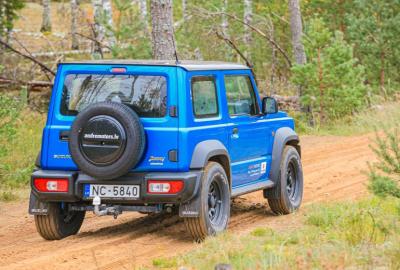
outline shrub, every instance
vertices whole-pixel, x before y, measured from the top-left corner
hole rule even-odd
[[[6,141],[10,139],[15,135],[16,131],[16,123],[21,111],[21,105],[19,101],[13,98],[4,95],[0,95],[0,141]],[[6,144],[0,144],[0,157],[6,156],[7,152]]]
[[[379,196],[386,196],[388,195],[400,198],[400,139],[399,126],[390,131],[386,129],[383,136],[377,133],[375,141],[375,145],[371,146],[372,149],[378,157],[378,161],[372,165],[370,165],[369,178],[369,189],[375,194]]]

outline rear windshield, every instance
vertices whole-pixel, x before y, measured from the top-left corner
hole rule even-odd
[[[122,103],[132,108],[141,117],[163,117],[166,113],[166,78],[162,76],[126,75],[110,75],[88,74],[70,74],[65,77],[61,107],[61,114],[66,115],[75,115],[90,105],[99,102],[108,101]]]

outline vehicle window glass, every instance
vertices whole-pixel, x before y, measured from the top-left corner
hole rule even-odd
[[[252,84],[248,76],[230,76],[225,76],[225,84],[228,106],[228,110],[230,115],[254,115],[258,114],[258,108],[254,91]]]
[[[202,118],[207,117],[218,116],[218,107],[216,87],[215,80],[213,77],[208,77],[202,76],[200,77],[193,77],[191,81],[191,85],[193,106],[193,110],[195,117]]]
[[[165,76],[122,75],[80,74],[68,74],[65,79],[62,99],[61,104],[61,114],[66,115],[75,115],[90,105],[99,102],[110,101],[124,104],[132,108],[141,117],[163,117],[166,113],[166,103],[167,99],[166,80]]]

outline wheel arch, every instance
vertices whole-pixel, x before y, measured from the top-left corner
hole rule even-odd
[[[272,158],[270,174],[270,178],[275,184],[278,180],[280,168],[280,165],[284,148],[286,145],[290,145],[294,147],[301,157],[301,149],[299,136],[297,134],[294,130],[288,127],[283,127],[278,129],[275,133],[272,154]]]
[[[230,159],[228,151],[222,142],[215,140],[207,140],[201,142],[197,144],[193,152],[193,153],[190,165],[190,169],[201,169],[205,167],[209,161],[213,161],[219,163],[224,169],[227,175],[230,186],[231,188],[231,174]]]

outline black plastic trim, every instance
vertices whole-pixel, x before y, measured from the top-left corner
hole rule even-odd
[[[156,204],[163,203],[182,203],[190,200],[196,195],[199,189],[199,185],[203,172],[200,170],[195,170],[187,172],[171,172],[135,173],[131,173],[114,180],[98,180],[85,174],[79,172],[57,171],[38,170],[32,174],[31,187],[34,194],[40,201],[51,202],[78,202],[91,201],[91,199],[85,198],[83,196],[83,184],[95,184],[136,185],[140,185],[140,198],[135,200],[117,200],[103,199],[102,202],[107,203],[111,203],[115,202],[122,203],[128,203],[139,204],[152,203]],[[147,180],[184,180],[184,190],[177,194],[147,194]],[[39,192],[33,185],[33,180],[36,178],[69,178],[69,191],[65,193],[57,193]]]

